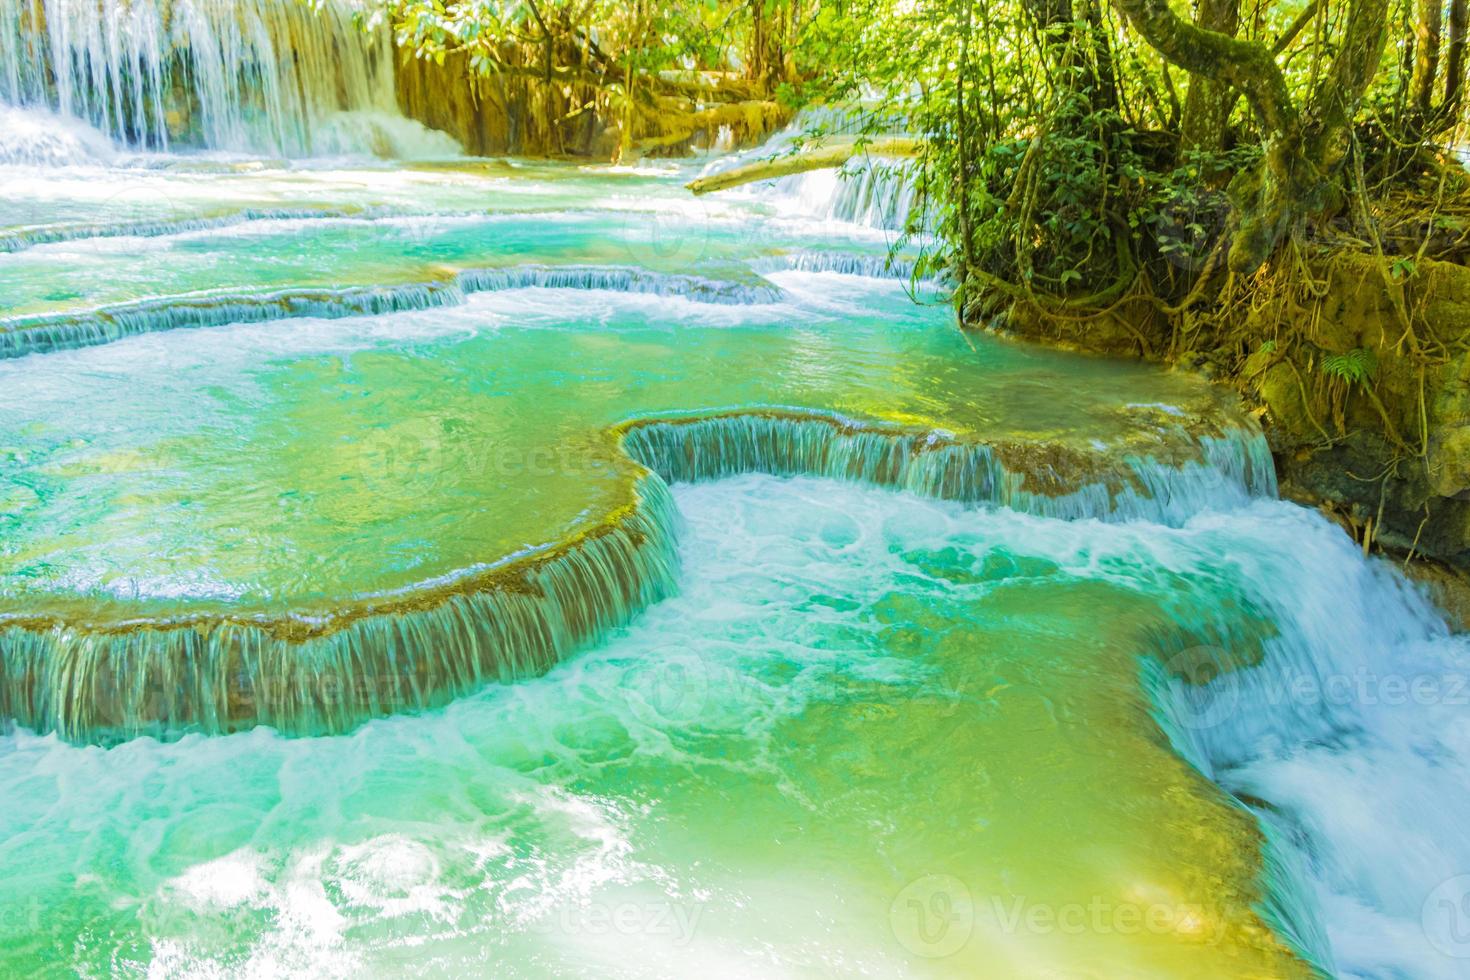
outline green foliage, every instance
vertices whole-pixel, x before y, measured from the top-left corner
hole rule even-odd
[[[1413,50],[1400,43],[1416,31],[1420,6],[1409,0],[1387,0],[1391,42],[1383,46],[1360,103],[1353,94],[1352,145],[1282,146],[1240,94],[1169,63],[1120,12],[1128,5],[1095,0],[624,0],[379,0],[400,44],[425,59],[460,53],[481,76],[527,78],[563,93],[559,111],[572,116],[590,103],[622,116],[625,141],[643,119],[662,120],[671,92],[699,104],[699,84],[675,82],[699,74],[744,80],[749,98],[771,99],[787,108],[839,106],[825,127],[874,135],[899,131],[927,137],[928,150],[914,170],[923,209],[908,229],[929,251],[922,264],[1051,297],[1116,296],[1119,281],[1142,278],[1146,291],[1169,300],[1182,300],[1230,238],[1249,226],[1270,245],[1321,217],[1360,223],[1343,240],[1376,242],[1370,207],[1345,206],[1352,196],[1379,191],[1341,175],[1389,173],[1399,187],[1423,172],[1415,152],[1430,124],[1410,103]],[[1348,56],[1363,47],[1349,32],[1355,17],[1372,16],[1374,0],[1265,0],[1250,6],[1235,2],[1236,38],[1273,51],[1288,97],[1309,125],[1343,108]],[[1291,152],[1313,156],[1280,172],[1337,174],[1326,188],[1289,187],[1280,213],[1268,209],[1266,171]],[[1464,123],[1463,78],[1436,81],[1436,133]],[[1415,259],[1401,253],[1392,262],[1397,279],[1413,275]],[[1452,214],[1430,219],[1444,231],[1462,231]],[[1348,152],[1362,156],[1351,168],[1339,164]]]
[[[552,74],[558,81],[584,69],[609,86],[625,82],[614,69],[635,67],[645,75],[668,69],[738,70],[746,66],[754,18],[758,12],[768,38],[772,24],[779,35],[789,21],[796,0],[698,0],[676,3],[656,3],[645,0],[381,0],[374,16],[387,16],[394,28],[397,43],[419,57],[442,60],[446,52],[465,53],[474,69],[485,76],[520,68],[549,46]]]
[[[1344,353],[1328,355],[1323,358],[1320,368],[1321,372],[1329,377],[1346,382],[1351,385],[1362,385],[1367,383],[1375,372],[1377,364],[1376,356],[1371,350],[1364,348],[1356,348]]]

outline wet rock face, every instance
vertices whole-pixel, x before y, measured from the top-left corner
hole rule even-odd
[[[1434,400],[1434,413],[1440,425],[1431,433],[1428,448],[1428,469],[1430,484],[1434,493],[1442,497],[1455,498],[1470,492],[1470,355],[1461,355],[1447,366]],[[1461,333],[1470,333],[1469,322]]]
[[[407,117],[451,135],[469,154],[481,156],[515,154],[607,160],[622,156],[682,156],[694,150],[724,145],[726,149],[755,145],[790,121],[790,112],[740,80],[729,79],[696,90],[697,98],[676,88],[658,93],[658,111],[638,111],[631,122],[592,71],[553,87],[550,93],[536,74],[508,72],[489,77],[478,74],[465,54],[451,51],[440,61],[415,57],[413,51],[404,47],[396,51],[395,91],[398,108]],[[540,55],[509,44],[500,52],[505,63],[527,69],[540,66]],[[569,52],[563,56],[575,63],[581,55]]]
[[[1266,312],[1302,335],[1310,347],[1310,358],[1280,359],[1255,377],[1256,393],[1266,407],[1265,425],[1277,462],[1284,493],[1306,503],[1326,506],[1359,533],[1372,521],[1374,541],[1393,551],[1423,555],[1470,569],[1470,353],[1455,350],[1454,340],[1470,332],[1470,269],[1446,263],[1424,262],[1415,276],[1401,283],[1390,282],[1370,256],[1337,256],[1324,271],[1328,287],[1317,307],[1288,312],[1278,308]],[[1369,384],[1334,382],[1324,369],[1329,359],[1366,351],[1371,368]],[[1417,356],[1410,352],[1409,325],[1422,350],[1448,350],[1449,354]],[[1310,314],[1311,324],[1287,321]]]

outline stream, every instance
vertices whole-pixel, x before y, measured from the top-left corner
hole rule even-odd
[[[912,279],[916,242],[889,253],[913,191],[893,172],[808,175],[696,199],[682,185],[722,157],[616,166],[461,157],[450,139],[398,116],[374,44],[332,20],[342,67],[323,49],[278,63],[268,112],[232,100],[223,82],[195,144],[183,145],[102,67],[148,58],[152,4],[133,5],[132,49],[111,48],[87,7],[49,57],[104,74],[49,97],[13,0],[1,1],[0,151],[0,897],[0,975],[187,977],[308,975],[1214,977],[1456,978],[1470,970],[1470,645],[1411,583],[1315,512],[1278,499],[1266,440],[1229,394],[1183,372],[1039,348],[958,327],[942,282]],[[260,37],[301,38],[307,16],[261,0],[239,39],[203,15],[187,29],[261,69]],[[338,112],[312,73],[347,72],[350,113]]]

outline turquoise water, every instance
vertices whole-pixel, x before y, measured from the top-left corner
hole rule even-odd
[[[1155,532],[975,510],[839,483],[750,476],[677,491],[682,567],[679,593],[603,644],[534,681],[491,688],[424,717],[382,720],[342,738],[284,739],[266,731],[162,745],[146,738],[102,752],[20,733],[0,747],[0,777],[18,803],[0,816],[11,911],[0,970],[55,957],[86,972],[387,974],[422,965],[438,976],[485,970],[503,976],[652,975],[1070,975],[1079,962],[1110,976],[1218,976],[1233,963],[1278,976],[1292,969],[1230,884],[1249,888],[1254,845],[1247,821],[1149,731],[1137,666],[1151,632],[1183,617],[1171,607],[1250,592],[1228,572],[1205,573],[1231,539],[1219,529]],[[1012,906],[1064,908],[1106,902],[1106,918],[1150,911],[1158,924],[1145,931],[1088,932],[1009,925]],[[951,926],[914,919],[908,901],[952,898],[962,912]],[[1156,578],[1176,563],[1203,576],[1188,593],[1160,592]],[[26,901],[44,904],[36,930],[25,926]]]
[[[307,609],[400,590],[551,541],[598,520],[621,499],[637,469],[613,444],[612,428],[630,419],[765,408],[909,425],[953,434],[1091,445],[1172,421],[1171,412],[1215,410],[1214,396],[1197,383],[1118,363],[1053,358],[992,340],[966,341],[942,307],[915,305],[897,282],[793,271],[772,276],[783,301],[752,306],[715,305],[650,294],[525,289],[482,295],[459,308],[339,320],[303,319],[209,331],[162,332],[103,347],[0,362],[0,416],[10,433],[4,489],[12,523],[0,569],[0,598],[11,615],[75,597],[127,606],[117,616],[190,611]],[[75,404],[106,404],[105,413],[68,413]],[[1124,385],[1139,402],[1119,402]]]
[[[42,182],[27,173],[0,193],[0,238],[13,248],[0,262],[8,287],[0,298],[0,357],[103,342],[126,335],[181,326],[210,326],[287,316],[333,316],[457,305],[470,293],[516,286],[561,285],[675,293],[714,303],[770,303],[781,296],[761,274],[786,269],[853,271],[908,279],[912,257],[888,261],[889,233],[791,215],[780,216],[762,202],[710,203],[690,198],[669,175],[607,168],[465,163],[453,167],[367,170],[275,169],[235,171],[215,164],[196,171],[104,170],[95,179]]]
[[[938,285],[875,276],[888,236],[788,189],[693,204],[678,186],[694,169],[632,172],[497,163],[292,167],[180,160],[177,167],[16,170],[0,189],[2,331],[51,330],[0,365],[0,706],[27,721],[0,734],[0,975],[249,975],[746,976],[1459,977],[1467,720],[1454,688],[1470,654],[1422,596],[1321,518],[1273,497],[1263,440],[1223,392],[1156,368],[1049,352],[956,328]],[[293,712],[262,707],[267,681],[290,676]],[[500,671],[489,639],[533,656]],[[1418,700],[1387,695],[1398,682],[1422,682]]]

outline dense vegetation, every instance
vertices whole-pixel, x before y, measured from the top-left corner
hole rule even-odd
[[[929,139],[919,168],[929,215],[945,243],[937,261],[965,272],[975,301],[1018,295],[1060,309],[1094,309],[1116,300],[1145,279],[1154,293],[1176,304],[1196,291],[1201,273],[1253,274],[1286,244],[1325,234],[1372,240],[1393,255],[1460,254],[1466,235],[1460,174],[1446,147],[1463,137],[1468,0],[1204,0],[1188,15],[1158,0],[972,0],[715,0],[660,4],[642,0],[391,0],[387,10],[401,46],[428,60],[460,55],[479,76],[528,82],[554,128],[569,128],[595,110],[627,120],[618,151],[655,149],[682,97],[702,106],[738,101],[844,105],[859,112],[867,131],[908,130]],[[1389,203],[1417,219],[1414,228],[1378,213]]]
[[[512,143],[520,152],[607,154],[613,156],[683,150],[692,135],[727,127],[745,136],[766,132],[784,118],[773,96],[785,79],[796,77],[795,44],[803,29],[797,4],[709,2],[655,3],[645,0],[389,0],[373,17],[388,17],[399,47],[421,61],[450,66],[453,78],[468,75],[478,97],[488,101],[518,132]],[[606,129],[614,134],[611,144],[595,138]]]
[[[1444,555],[1470,547],[1470,509],[1448,503],[1470,479],[1470,436],[1440,441],[1454,452],[1434,459],[1436,412],[1453,422],[1470,327],[1443,312],[1465,306],[1470,288],[1442,288],[1432,316],[1426,268],[1463,270],[1470,256],[1470,188],[1467,179],[1467,0],[1198,0],[1192,9],[1163,0],[785,0],[712,0],[661,4],[637,0],[386,0],[400,46],[429,63],[456,57],[495,91],[521,93],[502,107],[540,120],[546,152],[604,152],[613,157],[687,150],[692,134],[724,126],[738,137],[759,135],[806,106],[838,108],[799,118],[837,120],[859,147],[893,145],[894,132],[916,137],[917,156],[904,162],[921,192],[907,245],[926,252],[920,270],[946,272],[965,322],[1190,363],[1238,381],[1275,414],[1279,453],[1338,453],[1331,479],[1351,485],[1314,491],[1352,510],[1354,527],[1397,523],[1408,552],[1437,536]],[[1343,301],[1343,281],[1370,276],[1389,313]]]

